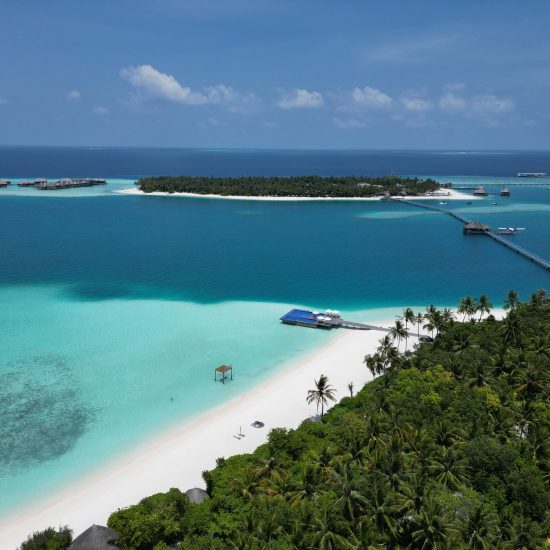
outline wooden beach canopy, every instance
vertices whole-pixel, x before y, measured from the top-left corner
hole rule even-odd
[[[76,538],[69,547],[69,550],[112,550],[117,548],[116,541],[118,538],[118,533],[107,527],[98,525],[94,525],[90,527]]]
[[[217,376],[219,372],[221,375],[220,381],[221,380],[223,384],[227,378],[226,373],[230,371],[230,378],[232,381],[232,366],[226,365],[225,364],[220,366],[215,369],[215,376],[214,378],[216,382],[217,380]]]

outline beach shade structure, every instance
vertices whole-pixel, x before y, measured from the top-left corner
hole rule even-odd
[[[186,491],[185,490],[185,494],[191,504],[200,504],[206,500],[210,498],[208,494],[204,489],[197,488],[193,488]]]
[[[220,380],[223,384],[228,378],[228,376],[226,376],[226,373],[230,373],[230,378],[232,381],[232,366],[226,365],[221,365],[215,369],[215,373],[214,380],[217,381],[218,379],[218,372],[221,375]]]
[[[251,424],[252,427],[257,428],[262,428],[266,425],[262,422],[257,420]]]
[[[105,526],[96,525],[94,524],[76,538],[69,547],[69,550],[112,550],[117,548],[116,541],[118,538],[118,534],[113,530]]]

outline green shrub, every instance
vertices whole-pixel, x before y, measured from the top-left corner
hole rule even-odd
[[[63,550],[69,547],[72,541],[72,530],[66,526],[56,529],[51,527],[39,532],[35,532],[27,538],[27,540],[20,545],[20,550]]]

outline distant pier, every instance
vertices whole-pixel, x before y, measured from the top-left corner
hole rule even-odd
[[[404,203],[413,206],[449,215],[465,224],[465,233],[475,233],[484,234],[532,262],[549,271],[550,271],[550,262],[543,258],[503,238],[492,231],[490,227],[471,220],[453,211],[404,199],[398,199],[392,198],[395,202]],[[466,230],[469,227],[475,227],[483,227],[483,230],[475,231]]]

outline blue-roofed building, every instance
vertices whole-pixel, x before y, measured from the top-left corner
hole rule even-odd
[[[327,315],[302,309],[293,309],[279,319],[286,324],[298,325],[307,327],[318,328],[331,328],[338,325],[333,318]]]

